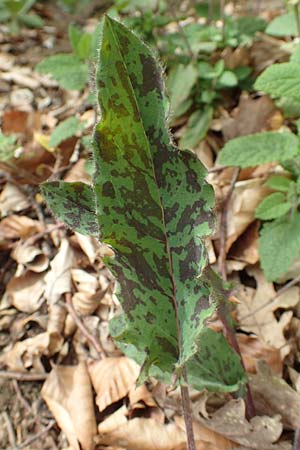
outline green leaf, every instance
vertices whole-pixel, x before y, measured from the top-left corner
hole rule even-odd
[[[114,320],[114,337],[147,353],[144,369],[146,374],[153,364],[165,372],[173,372],[176,366],[180,369],[198,350],[198,338],[204,326],[204,321],[215,311],[215,305],[209,302],[209,288],[198,278],[208,261],[202,237],[212,233],[213,225],[212,209],[214,202],[212,188],[204,182],[206,171],[195,155],[188,151],[180,151],[171,144],[164,118],[165,114],[163,100],[161,70],[157,67],[149,49],[122,25],[106,17],[104,25],[98,72],[99,99],[102,118],[95,131],[95,152],[96,172],[94,180],[98,220],[103,242],[112,246],[115,252],[115,258],[110,265],[120,284],[120,299],[125,314],[118,319],[121,324],[118,331]]]
[[[56,147],[62,142],[71,137],[77,135],[75,134],[83,129],[83,125],[77,117],[70,117],[64,121],[59,124],[54,130],[51,135],[50,141],[49,142],[49,146],[52,147]]]
[[[196,81],[198,77],[198,71],[194,64],[190,64],[186,66],[181,64],[177,66],[170,72],[167,83],[168,93],[171,99],[171,107],[170,107],[173,119],[174,118],[178,117],[186,111],[182,111],[182,104],[186,103],[186,99],[187,100]]]
[[[300,215],[297,211],[292,217],[286,217],[278,219],[274,221],[265,223],[260,233],[259,242],[259,252],[262,268],[268,281],[274,281],[277,279],[287,271],[295,259],[300,256]]]
[[[197,109],[190,117],[187,124],[187,128],[180,141],[179,144],[181,148],[194,148],[206,135],[211,123],[213,115],[213,107],[207,107],[202,111]]]
[[[290,185],[292,182],[292,180],[283,176],[278,175],[274,175],[269,178],[268,179],[264,185],[272,189],[284,192],[288,192],[289,190]]]
[[[84,88],[88,81],[89,75],[89,70],[88,66],[80,60],[77,56],[70,54],[57,54],[47,58],[42,61],[36,66],[36,70],[41,73],[50,74],[58,83],[62,88],[69,89],[80,90]]]
[[[295,15],[292,11],[277,17],[270,22],[266,29],[266,33],[273,36],[281,37],[294,36],[298,36],[298,32],[296,20]]]
[[[12,158],[16,149],[17,145],[16,143],[17,141],[17,135],[13,134],[7,136],[3,134],[0,131],[0,161],[6,161]]]
[[[291,208],[292,204],[287,201],[286,196],[282,193],[277,192],[270,195],[265,198],[259,205],[256,209],[255,216],[256,218],[264,220],[269,220],[278,218],[286,214]]]
[[[229,141],[224,147],[218,157],[218,164],[229,166],[239,166],[244,168],[275,161],[283,161],[291,158],[298,153],[298,139],[294,134],[286,132],[282,133],[276,132],[265,132],[236,138]]]
[[[237,86],[238,82],[238,79],[234,72],[227,70],[225,70],[222,74],[218,80],[218,84],[220,88],[221,87],[229,88]]]
[[[76,25],[72,24],[70,24],[68,28],[68,36],[73,50],[77,55],[77,48],[80,40],[83,34],[83,33]]]
[[[82,60],[88,60],[90,56],[91,48],[92,38],[91,34],[87,33],[84,33],[78,43],[77,48],[77,53],[78,57]]]
[[[215,392],[234,392],[239,390],[242,385],[246,382],[246,377],[239,357],[229,345],[223,335],[215,332],[207,328],[201,332],[199,340],[200,344],[200,350],[187,365],[188,379],[190,385],[196,389],[201,391],[205,389]]]
[[[293,52],[290,58],[290,62],[292,62],[300,64],[300,45],[298,44],[297,44],[293,51]]]
[[[57,182],[48,182],[42,184],[42,193],[46,201],[59,220],[64,222],[70,228],[82,234],[99,237],[99,229],[95,209],[95,195],[92,189],[89,185],[79,182],[67,182],[59,181]]]
[[[288,62],[290,63],[274,64],[267,68],[257,79],[254,85],[255,89],[262,91],[275,97],[287,97],[299,101],[300,99],[300,64],[295,62]]]
[[[44,26],[44,22],[42,18],[39,16],[35,14],[23,14],[18,17],[19,22],[26,26],[30,28],[41,28]]]

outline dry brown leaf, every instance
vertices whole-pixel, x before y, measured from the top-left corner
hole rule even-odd
[[[67,312],[63,305],[57,304],[50,304],[48,310],[48,318],[47,331],[50,333],[56,333],[63,334],[63,333]]]
[[[199,419],[202,424],[234,442],[248,447],[252,449],[263,450],[267,448],[278,440],[282,432],[282,424],[279,416],[272,417],[264,416],[256,416],[249,421],[245,417],[245,402],[241,399],[236,400],[231,400],[221,408],[213,414],[211,418],[207,419],[204,418],[199,415]]]
[[[254,375],[250,375],[250,385],[256,408],[259,414],[267,414],[271,415],[280,414],[285,428],[296,430],[300,425],[300,419],[299,415],[300,407],[300,394],[287,384],[286,381],[272,374],[266,364],[260,363],[258,373]]]
[[[136,450],[180,450],[178,449],[186,450],[186,435],[183,418],[178,416],[176,423],[162,424],[153,419],[137,418],[124,422],[124,409],[112,424],[110,417],[99,425],[100,436],[97,439],[97,444],[119,446],[125,449]],[[232,448],[232,442],[198,423],[194,421],[194,433],[197,446],[197,450],[228,450]],[[106,426],[106,420],[110,422]]]
[[[270,129],[270,122],[272,117],[277,111],[275,106],[271,99],[267,96],[263,96],[257,99],[250,97],[248,93],[244,92],[240,98],[238,107],[234,111],[231,117],[222,118],[222,130],[225,141],[227,141],[236,137],[243,136],[259,132],[266,129]]]
[[[89,261],[92,265],[95,263],[96,259],[100,253],[101,245],[99,241],[95,238],[91,236],[86,236],[79,233],[75,232],[75,235],[78,243],[82,250],[87,256],[89,260]]]
[[[11,344],[6,348],[4,350],[0,356],[0,362],[4,364],[8,369],[12,370],[21,371],[28,370],[32,368],[34,371],[44,373],[44,367],[41,362],[40,359],[42,355],[48,356],[57,352],[61,347],[63,340],[57,333],[53,333],[43,332],[31,338],[28,338],[13,345]]]
[[[50,264],[51,268],[48,272],[45,278],[46,283],[45,296],[49,304],[57,302],[63,294],[67,292],[71,292],[72,288],[71,274],[71,270],[75,265],[75,256],[74,252],[69,243],[67,239],[63,239],[58,252]]]
[[[26,208],[30,206],[30,203],[28,199],[25,195],[16,185],[11,183],[7,183],[2,191],[0,195],[0,215],[3,217],[8,215],[9,213],[21,211]]]
[[[77,292],[73,295],[72,299],[73,305],[76,311],[80,313],[80,315],[87,315],[91,314],[96,310],[103,295],[100,290],[99,282],[97,276],[81,269],[71,269],[71,275],[72,279],[76,286]],[[97,289],[99,294],[97,296]]]
[[[282,358],[289,353],[290,349],[289,345],[286,345],[286,339],[284,336],[284,330],[290,321],[293,315],[292,311],[283,312],[278,321],[273,313],[279,308],[283,308],[287,309],[293,307],[299,302],[300,294],[299,287],[294,286],[290,288],[261,310],[258,309],[263,305],[272,300],[276,294],[273,283],[267,282],[262,272],[256,267],[252,267],[247,270],[249,274],[256,279],[257,285],[256,289],[244,286],[239,286],[237,296],[241,303],[237,305],[237,309],[240,328],[248,332],[252,332],[256,334],[262,342],[275,348],[280,349]]]
[[[14,277],[8,282],[6,292],[13,306],[20,311],[28,313],[32,313],[38,310],[44,301],[45,300],[43,295],[45,290],[45,275],[28,271],[20,277]]]
[[[26,243],[21,242],[12,250],[11,257],[16,260],[20,264],[26,266],[26,268],[34,272],[38,273],[43,272],[47,269],[49,264],[49,260],[47,256],[38,248],[33,245],[29,245]]]
[[[85,165],[87,161],[86,159],[80,158],[72,167],[64,178],[64,181],[69,182],[77,182],[79,181],[87,184],[91,184],[91,180],[92,181],[90,176],[85,169]]]
[[[264,181],[260,178],[237,182],[228,206],[227,221],[227,234],[226,249],[229,250],[231,246],[255,219],[255,210],[259,204],[270,191],[270,190],[263,185]]]
[[[282,376],[282,368],[283,366],[279,348],[278,349],[261,342],[256,336],[252,336],[238,333],[237,336],[239,345],[243,358],[243,359],[247,373],[256,373],[257,368],[257,364],[259,360],[265,361],[272,370],[275,375]]]
[[[89,363],[88,368],[94,389],[97,394],[96,402],[100,411],[102,411],[111,404],[125,397],[133,387],[135,384],[140,372],[140,367],[132,360],[124,356],[120,357],[111,357],[100,361]]]
[[[136,386],[131,389],[129,393],[129,398],[130,404],[132,408],[135,408],[137,404],[139,404],[142,402],[149,407],[154,407],[158,406],[152,395],[147,388],[145,384],[140,385],[136,387]]]
[[[25,239],[34,234],[43,231],[43,226],[36,220],[34,220],[26,216],[10,215],[2,220],[0,224],[0,240],[15,239]]]
[[[73,450],[94,450],[94,440],[97,430],[94,412],[92,388],[88,372],[85,364],[81,363],[76,366],[58,366],[53,369],[49,375],[42,389],[41,394],[55,418],[60,427],[66,435]]]
[[[259,261],[258,244],[259,233],[258,233],[260,226],[260,222],[256,220],[251,223],[245,231],[233,244],[231,248],[229,253],[228,258],[232,258],[236,261],[241,261],[251,265],[255,264]]]

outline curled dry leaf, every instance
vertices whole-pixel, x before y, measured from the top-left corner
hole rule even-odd
[[[94,237],[90,236],[83,235],[75,231],[75,235],[78,243],[82,250],[87,256],[89,260],[90,264],[94,264],[100,252],[101,246],[100,242]]]
[[[88,372],[85,364],[81,363],[76,366],[58,366],[53,369],[49,375],[42,389],[41,394],[55,418],[60,427],[66,435],[73,450],[94,450],[94,437],[97,432],[94,410],[92,388]]]
[[[249,373],[256,373],[257,369],[257,363],[261,360],[266,362],[267,364],[277,376],[281,376],[283,367],[282,360],[280,353],[280,349],[271,346],[264,343],[255,336],[251,335],[253,336],[238,333],[237,336],[239,345],[243,358],[246,370]]]
[[[177,449],[186,450],[186,435],[183,418],[178,416],[176,423],[162,424],[154,419],[136,418],[125,421],[126,412],[124,409],[120,412],[116,412],[117,415],[112,424],[111,416],[99,425],[100,436],[97,437],[97,443],[104,445],[118,446],[125,449],[136,450],[173,450]],[[232,442],[207,428],[199,423],[194,422],[194,431],[197,448],[197,450],[228,450],[232,448]]]
[[[94,389],[97,395],[96,402],[100,411],[102,411],[111,404],[125,397],[133,387],[135,384],[140,372],[140,367],[132,360],[124,356],[120,357],[111,357],[100,361],[89,363],[88,368]]]
[[[80,269],[71,269],[71,275],[72,279],[76,286],[77,292],[73,295],[72,299],[73,305],[76,311],[80,313],[80,315],[85,315],[92,314],[96,310],[103,295],[100,291],[98,296],[96,293],[100,288],[99,283],[97,276]]]
[[[272,414],[270,415],[281,414],[283,425],[287,428],[296,430],[300,424],[299,414],[300,408],[300,394],[287,384],[286,381],[272,374],[268,367],[265,364],[261,363],[257,374],[250,376],[250,385],[257,410],[260,414]]]
[[[30,270],[38,273],[43,272],[47,269],[49,264],[49,260],[47,256],[38,248],[32,245],[27,245],[29,244],[21,242],[12,250],[11,256],[14,260],[20,264],[26,266]]]
[[[239,286],[237,296],[241,302],[237,305],[238,319],[239,317],[240,328],[248,332],[252,332],[256,334],[262,342],[273,347],[281,350],[281,358],[289,353],[290,349],[289,345],[286,345],[286,339],[284,336],[284,330],[292,318],[292,310],[281,314],[279,321],[275,318],[274,311],[279,308],[292,308],[299,302],[300,294],[299,287],[292,287],[276,298],[272,301],[276,294],[273,283],[267,282],[262,272],[256,266],[247,270],[250,276],[254,277],[257,283],[257,288],[255,289],[249,287]],[[267,303],[269,303],[262,309],[258,308]]]
[[[146,406],[150,407],[154,407],[158,406],[152,395],[147,388],[145,384],[136,387],[135,385],[130,391],[129,394],[129,399],[131,407],[133,408],[137,407],[137,404],[141,404],[142,401]]]
[[[65,308],[61,305],[57,304],[50,304],[48,310],[48,318],[47,331],[50,333],[56,333],[63,334],[64,326],[67,313]]]
[[[41,362],[40,359],[42,355],[50,356],[59,351],[62,345],[63,341],[62,337],[56,333],[51,333],[45,332],[16,343],[5,348],[0,357],[0,363],[4,364],[9,370],[24,371],[32,368],[35,372],[44,372],[44,367]]]
[[[7,183],[2,191],[0,195],[0,215],[3,217],[8,215],[9,213],[21,211],[26,208],[30,206],[30,203],[28,199],[25,195],[16,185],[11,183]]]
[[[199,419],[202,424],[234,442],[248,447],[251,449],[263,450],[268,449],[270,445],[276,442],[279,438],[282,432],[282,424],[279,416],[272,417],[264,416],[256,416],[249,421],[245,417],[245,405],[242,399],[231,400],[216,412],[208,419],[202,418],[199,413]]]
[[[8,283],[6,292],[13,306],[20,311],[28,313],[32,313],[38,310],[44,301],[45,300],[43,295],[45,290],[45,274],[40,274],[28,271],[19,277],[13,277]]]
[[[46,283],[45,296],[49,304],[57,302],[63,294],[67,292],[71,292],[72,283],[71,282],[71,270],[75,263],[75,256],[74,252],[69,243],[67,239],[63,239],[58,252],[54,258],[50,263],[51,269],[47,274],[45,278]]]
[[[43,231],[43,226],[37,221],[30,218],[26,216],[10,215],[2,220],[0,224],[0,240],[15,239],[25,239],[34,234]]]

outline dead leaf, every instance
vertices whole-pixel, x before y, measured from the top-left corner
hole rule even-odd
[[[233,244],[231,248],[229,253],[228,258],[232,258],[236,261],[241,261],[251,265],[255,264],[259,261],[258,244],[260,221],[256,220],[250,224],[245,231]]]
[[[97,276],[80,269],[71,269],[71,275],[72,279],[76,286],[77,292],[73,295],[72,299],[73,305],[76,311],[80,313],[80,315],[88,315],[93,313],[98,307],[103,294],[100,290],[99,282]]]
[[[287,384],[286,381],[272,374],[269,368],[264,363],[260,363],[258,373],[254,375],[250,375],[250,386],[257,411],[261,414],[266,414],[271,415],[280,414],[285,428],[296,430],[300,427],[300,420],[299,416],[300,406],[300,394]]]
[[[255,278],[257,285],[256,289],[244,286],[238,286],[237,296],[241,303],[237,305],[237,309],[240,328],[248,332],[255,333],[262,342],[275,348],[280,349],[282,358],[289,353],[290,349],[289,345],[286,345],[286,339],[284,336],[284,330],[291,319],[293,314],[291,310],[281,314],[279,321],[275,318],[274,311],[279,308],[287,309],[295,306],[299,301],[300,292],[299,287],[293,286],[271,302],[276,294],[273,283],[267,282],[262,272],[257,267],[247,268],[247,273]],[[265,304],[270,300],[270,303],[262,309],[258,309]]]
[[[132,408],[135,408],[137,404],[141,404],[142,401],[146,406],[150,407],[154,407],[158,406],[152,395],[147,388],[145,384],[136,387],[135,385],[130,391],[129,394],[129,398],[130,404]]]
[[[43,230],[43,226],[36,220],[34,220],[26,216],[10,215],[2,220],[0,224],[0,240],[15,239],[25,239],[34,234],[39,233]]]
[[[183,417],[178,417],[175,423],[161,424],[154,419],[136,418],[130,420],[124,421],[125,415],[124,407],[123,410],[117,414],[112,422],[110,417],[99,425],[100,436],[97,437],[97,444],[119,446],[124,449],[137,450],[186,450],[186,435]],[[230,450],[232,447],[232,442],[207,428],[199,423],[194,422],[194,431],[197,448],[197,450]]]
[[[7,289],[6,291],[13,306],[20,311],[28,313],[32,313],[38,310],[42,304],[46,300],[43,296],[45,289],[45,274],[40,274],[34,273],[28,270],[25,274],[19,277],[13,277],[7,285]]]
[[[55,418],[58,424],[65,434],[73,450],[94,450],[94,437],[97,431],[94,412],[92,388],[86,365],[83,362],[76,366],[58,366],[53,369],[49,375],[42,389],[41,394]]]
[[[249,421],[245,417],[245,402],[241,399],[236,400],[231,400],[216,412],[207,420],[199,415],[200,422],[208,428],[217,432],[228,439],[242,445],[247,446],[252,449],[263,450],[267,448],[278,440],[282,432],[282,424],[279,416],[272,417],[264,416],[256,416]]]
[[[10,344],[7,348],[5,348],[0,356],[0,362],[4,364],[9,369],[23,372],[32,368],[34,372],[44,373],[45,369],[40,360],[42,355],[48,356],[58,352],[61,347],[63,340],[57,333],[51,333],[45,332],[16,343],[14,345]]]
[[[30,203],[28,199],[22,191],[14,184],[10,183],[6,183],[6,184],[0,195],[0,213],[2,217],[7,216],[9,213],[21,211],[29,207]]]
[[[270,191],[270,190],[263,185],[264,181],[260,178],[237,182],[229,203],[227,217],[227,234],[226,249],[229,250],[231,246],[255,219],[255,210],[259,204]]]
[[[45,278],[46,283],[45,296],[49,304],[57,302],[61,298],[62,294],[67,292],[71,292],[72,288],[71,274],[71,270],[75,265],[76,260],[74,252],[69,243],[67,239],[62,239],[60,247],[58,252],[50,264],[51,268],[48,272]]]
[[[94,389],[97,395],[96,402],[100,411],[102,411],[111,404],[125,397],[133,387],[135,384],[140,372],[140,367],[132,360],[124,356],[120,357],[111,357],[103,360],[90,363],[88,367]]]
[[[15,260],[21,265],[34,272],[40,273],[45,271],[48,267],[49,263],[49,259],[40,249],[33,245],[30,245],[26,242],[21,242],[12,250],[11,257]]]
[[[87,172],[85,169],[85,165],[87,161],[86,159],[80,158],[72,167],[64,178],[64,181],[69,182],[77,182],[79,181],[87,184],[91,184],[91,177]]]
[[[266,362],[267,364],[277,376],[281,376],[283,366],[281,357],[279,349],[268,345],[260,341],[256,336],[252,336],[244,334],[238,333],[237,336],[239,345],[247,373],[256,373],[257,367],[257,363],[261,360]]]
[[[272,117],[277,111],[275,106],[271,99],[267,96],[263,96],[257,99],[253,99],[246,91],[240,96],[239,104],[230,117],[221,118],[222,124],[222,130],[225,142],[236,137],[243,136],[259,132],[263,130],[269,130]]]

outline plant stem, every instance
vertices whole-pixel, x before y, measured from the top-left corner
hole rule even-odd
[[[180,388],[181,390],[181,395],[183,412],[186,430],[188,450],[196,450],[195,438],[194,435],[192,418],[191,401],[190,403],[189,391],[188,387],[187,380],[186,368],[183,369],[183,374],[184,384],[181,384]]]

